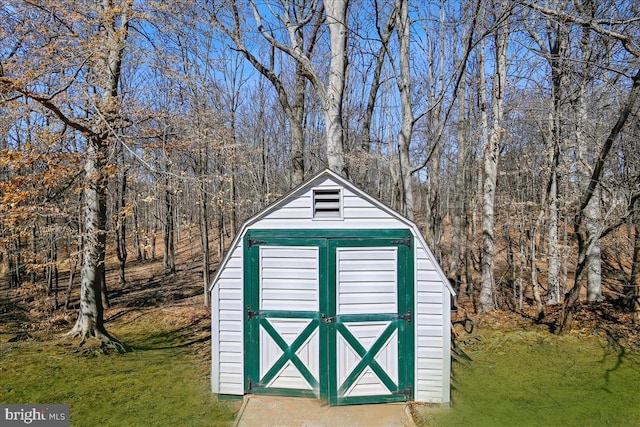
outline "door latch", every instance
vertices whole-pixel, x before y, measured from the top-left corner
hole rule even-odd
[[[247,317],[249,320],[253,317],[261,316],[262,314],[262,312],[253,310],[249,307],[247,307]]]
[[[408,310],[406,314],[400,315],[397,316],[397,319],[401,319],[407,321],[405,322],[411,323],[412,321],[412,314],[410,310]]]
[[[336,323],[336,317],[326,317],[326,315],[325,314],[321,314],[320,322],[323,323]]]

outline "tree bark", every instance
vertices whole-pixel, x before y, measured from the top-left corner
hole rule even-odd
[[[398,78],[398,86],[401,102],[401,128],[398,135],[399,175],[401,183],[401,193],[400,204],[401,213],[411,220],[414,220],[414,204],[411,161],[410,163],[410,147],[413,130],[414,118],[412,103],[410,57],[410,31],[409,8],[408,0],[402,0],[400,4],[396,27],[398,36],[399,49],[400,74]]]
[[[551,47],[549,54],[549,61],[551,66],[552,98],[553,107],[550,114],[550,128],[549,161],[550,173],[547,191],[549,207],[548,234],[548,287],[547,304],[556,304],[562,301],[560,285],[560,258],[558,233],[559,223],[559,217],[558,206],[559,202],[558,187],[558,171],[560,158],[561,124],[561,92],[563,85],[562,55],[565,49],[565,35],[560,28],[555,28],[555,39],[548,42]]]
[[[437,261],[442,262],[441,240],[442,236],[442,220],[441,183],[440,178],[441,172],[443,145],[439,141],[443,133],[442,126],[443,119],[442,115],[443,103],[437,100],[438,91],[443,92],[445,85],[445,29],[446,23],[445,4],[443,1],[440,5],[439,27],[439,42],[440,48],[436,56],[435,48],[429,49],[432,55],[429,60],[428,79],[434,83],[429,84],[428,97],[430,108],[428,116],[430,123],[429,128],[433,130],[428,133],[432,146],[429,153],[430,158],[427,176],[427,196],[426,194],[428,225],[427,242],[431,247]]]
[[[304,180],[305,164],[304,157],[305,139],[303,126],[305,109],[306,80],[303,74],[300,64],[296,63],[296,72],[294,77],[295,85],[289,121],[290,122],[291,144],[292,188],[300,185]]]
[[[119,153],[122,158],[121,167],[122,169],[120,179],[119,188],[116,192],[116,201],[114,214],[116,218],[115,230],[116,234],[116,253],[119,263],[119,283],[122,287],[126,285],[126,263],[128,256],[126,241],[126,201],[127,179],[127,167],[124,162],[125,162],[123,153]]]
[[[347,55],[347,27],[346,23],[349,0],[326,0],[324,4],[330,37],[331,55],[329,77],[324,94],[322,98],[324,111],[327,142],[327,152],[328,168],[341,175],[347,177],[348,173],[344,152],[344,131],[342,117],[342,106],[344,95],[344,89],[346,77]]]
[[[496,55],[495,71],[492,77],[492,124],[490,133],[484,147],[484,177],[482,210],[483,214],[482,227],[483,242],[482,259],[482,280],[480,296],[481,311],[484,312],[495,309],[495,237],[494,233],[495,221],[495,200],[498,164],[501,144],[506,131],[503,126],[504,102],[506,87],[507,50],[509,37],[508,17],[495,31],[495,41]],[[499,14],[500,19],[504,19],[509,9],[509,1],[501,0]],[[484,73],[484,67],[480,67],[480,74]],[[481,89],[484,94],[485,89],[481,82]]]
[[[200,191],[200,210],[199,214],[200,232],[200,238],[202,257],[201,257],[203,277],[204,306],[208,307],[210,303],[209,298],[209,286],[211,281],[210,272],[210,256],[209,233],[208,208],[208,197],[204,182],[202,181]]]
[[[113,339],[107,332],[104,326],[104,308],[102,298],[102,291],[104,278],[106,234],[106,199],[105,178],[103,172],[108,153],[107,147],[99,137],[89,139],[87,146],[87,158],[85,164],[85,175],[87,183],[84,191],[85,221],[85,231],[81,273],[80,309],[77,321],[69,334],[73,336],[79,336],[83,342],[92,337],[105,341],[112,341]]]
[[[632,270],[631,272],[630,283],[632,287],[632,302],[631,306],[633,311],[633,325],[640,328],[640,202],[635,202],[636,210],[633,216],[634,230],[634,244]]]
[[[466,249],[466,208],[467,192],[462,190],[467,187],[466,183],[467,155],[469,135],[469,124],[466,109],[466,79],[463,78],[460,84],[457,98],[458,106],[458,121],[456,129],[456,159],[455,186],[457,190],[454,195],[454,209],[452,221],[452,242],[451,257],[449,265],[449,274],[453,276],[460,283],[462,274],[460,267],[462,259],[461,254],[465,253]]]
[[[581,183],[589,183],[590,175],[589,159],[595,151],[595,147],[587,141],[587,126],[589,122],[587,111],[587,102],[586,93],[591,73],[589,61],[592,51],[590,32],[588,28],[582,28],[581,53],[582,69],[581,77],[578,82],[577,98],[575,102],[576,106],[576,138],[578,157],[578,161],[581,166],[580,171]],[[599,211],[599,188],[594,187],[591,196],[585,205],[581,214],[583,216],[587,241],[592,243],[585,245],[586,252],[584,257],[587,283],[587,301],[593,302],[602,300],[601,281],[601,263]]]
[[[170,274],[175,275],[176,271],[175,242],[175,216],[174,211],[175,207],[174,198],[174,190],[169,179],[168,175],[165,175],[164,197],[165,207],[165,218],[163,232],[164,251],[163,266]]]
[[[585,264],[587,284],[587,302],[599,302],[603,300],[602,289],[601,254],[600,235],[601,231],[600,212],[600,192],[599,188],[594,191],[594,195],[587,205],[584,212],[585,218],[585,227],[587,234],[587,240],[593,242],[586,253]]]

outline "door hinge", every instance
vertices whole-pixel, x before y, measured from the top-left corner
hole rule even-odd
[[[336,323],[336,317],[326,317],[326,315],[324,314],[322,314],[320,320],[321,323]]]
[[[390,244],[397,245],[401,245],[411,248],[411,238],[410,236],[406,237],[406,238],[390,242],[392,243]]]
[[[397,319],[401,319],[407,321],[405,322],[411,323],[412,321],[412,314],[410,310],[408,310],[406,314],[400,315],[397,316]]]
[[[257,311],[253,310],[249,307],[247,307],[247,317],[249,320],[253,317],[261,316],[263,314],[261,311]]]
[[[412,390],[411,386],[408,386],[406,389],[394,391],[392,394],[397,395],[402,395],[407,397],[408,400],[412,395]]]
[[[265,241],[257,240],[252,238],[248,238],[247,241],[248,247],[250,248],[253,246],[258,245],[262,245],[266,243]]]

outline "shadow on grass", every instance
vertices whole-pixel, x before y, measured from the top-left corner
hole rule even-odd
[[[163,316],[159,315],[157,309],[123,309],[108,318],[107,322],[119,324],[113,327],[121,337],[136,351],[145,351],[175,349],[182,349],[192,347],[209,342],[211,340],[208,316],[190,313],[187,307],[185,315],[170,313]]]
[[[187,299],[199,295],[202,291],[201,287],[188,280],[176,280],[175,276],[168,274],[163,274],[144,281],[137,281],[130,283],[123,287],[118,287],[110,291],[109,296],[114,304],[131,308],[153,307]]]

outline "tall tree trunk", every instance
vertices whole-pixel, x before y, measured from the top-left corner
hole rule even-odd
[[[495,41],[496,55],[495,71],[492,77],[492,124],[490,133],[484,147],[484,177],[482,210],[483,214],[482,227],[483,242],[482,259],[482,279],[480,297],[481,312],[485,312],[495,308],[495,237],[494,233],[495,201],[498,163],[501,143],[504,138],[505,130],[503,126],[503,115],[506,86],[507,51],[509,35],[508,19],[495,29]],[[501,0],[499,14],[500,20],[504,19],[510,6],[508,0]],[[480,74],[485,72],[484,67],[480,67]],[[481,89],[484,93],[485,89],[481,81]]]
[[[408,0],[401,0],[396,26],[398,35],[399,49],[400,75],[398,77],[398,88],[400,93],[402,122],[398,138],[399,170],[398,175],[401,182],[401,213],[411,220],[414,218],[414,206],[412,176],[412,169],[410,159],[410,146],[412,137],[414,118],[412,103],[410,57],[410,32],[409,7]]]
[[[106,186],[108,177],[104,174],[108,155],[107,141],[113,136],[112,131],[117,124],[117,119],[120,112],[118,108],[118,90],[121,68],[133,5],[133,0],[124,0],[115,4],[110,0],[103,0],[99,10],[103,45],[94,66],[94,71],[101,80],[102,91],[99,106],[100,114],[96,115],[96,129],[88,136],[85,169],[86,186],[84,192],[85,214],[85,234],[81,275],[80,309],[77,322],[68,334],[81,337],[82,342],[91,337],[95,337],[114,346],[120,351],[124,351],[125,347],[108,334],[104,326],[104,308],[101,294],[106,291],[105,270],[106,220]]]
[[[342,117],[342,106],[344,95],[344,89],[346,77],[347,55],[347,16],[348,0],[328,0],[324,2],[327,24],[329,29],[331,52],[329,78],[323,99],[323,104],[326,130],[328,167],[335,172],[346,177],[348,173],[344,152],[344,131]]]
[[[443,147],[439,141],[441,137],[443,119],[442,115],[443,103],[437,100],[438,91],[444,92],[445,80],[444,76],[445,68],[445,48],[446,44],[445,35],[445,2],[440,2],[440,23],[439,42],[440,48],[436,58],[435,48],[429,49],[432,55],[429,61],[428,79],[434,83],[429,85],[428,96],[430,111],[429,115],[430,125],[429,138],[433,144],[430,153],[430,166],[428,170],[427,193],[426,199],[427,203],[426,215],[428,219],[428,242],[431,246],[437,261],[442,262],[441,241],[442,234],[441,191],[441,185],[440,178]]]
[[[482,312],[494,309],[494,284],[493,237],[493,211],[494,189],[490,185],[495,179],[494,166],[497,166],[497,155],[494,160],[490,156],[496,149],[490,146],[488,115],[488,100],[486,92],[485,61],[485,43],[482,39],[478,52],[480,93],[481,125],[481,139],[484,161],[483,165],[482,204],[482,238],[481,261],[481,279],[479,303]],[[488,173],[494,173],[493,177]]]
[[[296,62],[295,87],[291,109],[290,125],[291,139],[291,155],[292,177],[292,188],[300,185],[304,180],[305,165],[304,156],[305,139],[303,126],[305,106],[306,82],[301,65]]]
[[[636,208],[634,215],[632,216],[634,227],[634,241],[633,260],[630,281],[632,288],[632,297],[633,323],[636,327],[640,327],[640,202],[635,202]]]
[[[84,207],[85,231],[81,273],[80,309],[77,321],[69,334],[73,336],[79,336],[83,342],[92,337],[105,341],[114,341],[104,327],[104,308],[101,294],[103,287],[105,263],[106,225],[106,195],[105,182],[106,178],[103,174],[105,161],[108,157],[108,150],[103,140],[96,136],[89,139],[87,146],[87,158],[85,164],[85,175],[87,183],[84,192]]]
[[[545,39],[534,28],[530,22],[524,21],[529,33],[536,43],[538,48],[549,64],[550,69],[552,108],[549,109],[547,118],[548,130],[542,134],[548,151],[549,176],[546,191],[541,204],[543,210],[548,209],[548,221],[547,225],[548,243],[547,255],[548,261],[548,287],[547,304],[556,304],[562,301],[562,295],[560,283],[561,267],[562,267],[559,246],[559,182],[560,145],[563,138],[562,131],[562,112],[561,108],[563,96],[562,92],[565,85],[564,81],[566,72],[565,61],[565,54],[568,42],[568,33],[565,25],[555,20],[546,20]],[[552,1],[553,8],[565,7],[560,5],[558,1]]]
[[[210,263],[211,253],[209,241],[209,190],[208,183],[210,156],[209,146],[208,142],[204,142],[198,160],[199,168],[198,172],[201,177],[199,181],[198,196],[198,218],[201,253],[201,263],[203,283],[204,304],[207,308],[210,303],[209,285],[211,281],[210,272]]]
[[[559,142],[556,136],[552,136],[552,143],[550,165],[550,175],[548,185],[548,208],[549,212],[548,225],[548,287],[547,304],[556,304],[562,301],[560,286],[560,258],[558,234],[558,172],[557,172],[559,160]],[[553,121],[557,120],[557,116],[555,116]]]
[[[587,232],[587,240],[593,242],[586,255],[585,265],[587,284],[587,301],[592,302],[597,302],[602,301],[603,297],[602,293],[601,266],[601,254],[600,235],[601,231],[600,212],[600,189],[598,188],[594,191],[594,195],[585,208],[585,228]]]
[[[564,51],[565,36],[561,29],[556,29],[554,40],[550,40],[549,60],[551,68],[553,106],[549,122],[551,125],[549,151],[550,176],[547,188],[549,209],[548,232],[548,287],[547,304],[556,304],[562,301],[560,285],[560,257],[558,233],[559,224],[558,217],[558,172],[560,156],[561,130],[561,92],[563,85],[562,55]]]
[[[119,187],[116,193],[116,201],[115,208],[116,222],[115,226],[116,238],[116,253],[119,263],[119,284],[122,286],[126,285],[126,278],[125,274],[126,270],[126,263],[128,256],[126,241],[126,201],[127,179],[127,169],[125,162],[124,155],[121,149],[121,167],[122,169],[120,178]]]
[[[136,251],[136,258],[139,262],[143,260],[142,245],[142,240],[140,237],[139,211],[139,206],[136,200],[133,206],[133,214],[134,236],[134,244]]]
[[[588,133],[587,128],[589,121],[587,110],[587,97],[586,93],[590,78],[589,60],[592,50],[590,32],[589,28],[583,28],[581,48],[582,72],[578,84],[576,104],[576,139],[578,155],[578,163],[581,167],[579,172],[582,185],[589,182],[591,171],[588,165],[591,163],[589,159],[595,151],[587,138]],[[584,221],[587,241],[592,243],[585,246],[585,265],[587,284],[587,300],[591,302],[602,300],[601,281],[601,256],[599,236],[600,232],[599,205],[599,188],[595,187],[583,211]]]
[[[454,210],[452,220],[452,240],[451,257],[449,265],[449,274],[453,276],[460,283],[462,274],[460,268],[461,256],[464,252],[466,239],[465,221],[466,213],[466,202],[467,192],[462,190],[466,188],[467,148],[469,137],[469,124],[466,109],[466,80],[464,77],[460,83],[457,100],[458,104],[458,121],[456,129],[456,159],[455,186],[457,190],[454,195]]]
[[[208,307],[210,303],[209,298],[209,287],[211,279],[210,274],[210,257],[209,234],[208,209],[208,198],[205,186],[205,182],[202,182],[200,192],[200,210],[199,208],[200,237],[202,257],[201,256],[202,264],[204,295],[204,303],[205,307]]]
[[[561,331],[571,327],[574,309],[579,299],[587,261],[587,256],[590,252],[597,236],[585,232],[583,228],[586,221],[585,211],[595,194],[609,153],[615,141],[624,127],[635,106],[637,99],[640,94],[640,68],[632,79],[632,86],[626,99],[621,108],[616,122],[610,131],[599,152],[592,170],[591,176],[584,194],[582,195],[579,208],[574,220],[574,234],[578,243],[578,257],[573,286],[565,297],[566,301]]]
[[[166,175],[165,178],[164,199],[165,205],[165,217],[163,233],[164,251],[163,266],[170,274],[175,275],[176,271],[175,246],[175,214],[174,210],[175,206],[174,199],[174,190],[170,182],[168,175]]]

